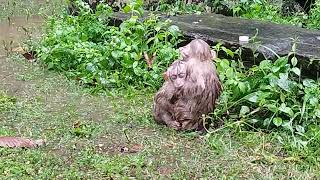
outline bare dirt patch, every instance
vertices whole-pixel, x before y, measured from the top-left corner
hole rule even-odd
[[[22,71],[24,71],[25,67],[8,61],[12,60],[7,59],[7,55],[12,54],[15,49],[23,47],[23,41],[32,36],[35,37],[39,36],[40,32],[39,28],[43,21],[40,16],[31,16],[30,18],[22,17],[11,17],[4,21],[0,22],[0,43],[1,41],[3,46],[0,50],[0,86],[7,90],[12,94],[23,95],[23,93],[31,83],[30,82],[18,80],[16,77],[19,74],[23,74]]]
[[[4,47],[3,49],[2,47],[0,53],[2,58],[6,53],[9,53],[16,48],[21,47],[24,45],[21,43],[29,37],[39,37],[41,30],[40,26],[43,22],[43,19],[39,16],[33,15],[35,16],[25,17],[9,17],[5,20],[1,22],[0,23],[0,43],[1,41]]]

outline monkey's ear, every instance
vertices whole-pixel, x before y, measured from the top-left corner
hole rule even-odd
[[[217,55],[215,51],[213,50],[211,50],[211,53],[213,60],[217,58]]]
[[[166,80],[164,81],[168,81],[169,79],[167,72],[165,72],[162,74],[164,79]]]

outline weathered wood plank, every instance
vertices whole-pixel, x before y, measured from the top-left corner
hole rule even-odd
[[[315,64],[310,66],[308,60],[313,59],[320,60],[320,31],[316,30],[311,30],[290,25],[283,25],[267,22],[231,17],[215,14],[207,14],[197,15],[193,14],[191,15],[171,16],[173,17],[160,16],[164,19],[171,19],[173,24],[178,26],[184,35],[191,38],[199,37],[205,40],[210,41],[213,43],[221,42],[229,47],[240,47],[239,40],[239,36],[246,35],[251,38],[255,36],[255,43],[250,43],[243,46],[244,47],[261,54],[266,58],[273,59],[277,56],[274,53],[280,56],[288,55],[292,50],[293,39],[296,38],[297,48],[296,55],[301,58],[300,64],[305,68],[313,72],[307,72],[317,77],[319,73],[319,62],[314,60]],[[113,16],[119,20],[123,20],[129,17],[125,14],[121,13],[117,13]]]
[[[274,57],[274,54],[264,47],[265,46],[271,49],[279,55],[286,55],[291,51],[293,40],[293,38],[297,38],[297,55],[308,58],[320,58],[320,31],[314,30],[310,30],[289,25],[281,25],[273,23],[251,20],[230,17],[214,14],[206,14],[202,15],[188,15],[172,17],[173,23],[180,27],[184,34],[189,35],[197,35],[205,37],[205,38],[214,42],[219,41],[225,43],[239,45],[238,38],[242,35],[246,35],[252,38],[257,32],[256,40],[260,42],[261,46],[256,50],[263,54],[268,58]]]
[[[209,14],[197,15],[193,14],[189,15],[174,16],[167,18],[173,20],[173,24],[178,26],[182,31],[184,35],[193,37],[198,36],[213,42],[219,42],[230,44],[239,45],[238,39],[240,35],[245,35],[252,37],[257,33],[256,40],[261,42],[260,44],[265,46],[271,49],[279,55],[287,55],[291,50],[293,38],[298,38],[298,43],[297,52],[299,56],[310,58],[320,58],[320,31],[316,30],[310,30],[289,25],[281,25],[273,23],[245,19],[225,16],[216,14]],[[269,57],[275,56],[265,48],[261,47],[257,50]],[[128,16],[122,13],[116,13],[115,17],[123,20]],[[167,19],[163,16],[161,17]]]

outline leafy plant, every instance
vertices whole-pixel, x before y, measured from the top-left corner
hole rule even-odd
[[[262,61],[259,65],[255,65],[247,70],[244,70],[242,63],[234,60],[221,59],[217,59],[217,69],[224,86],[224,91],[220,98],[220,103],[214,113],[215,117],[219,118],[227,113],[230,118],[244,123],[251,127],[267,129],[281,129],[289,132],[294,137],[299,136],[301,139],[298,144],[303,145],[306,141],[305,133],[310,127],[318,124],[320,117],[320,105],[319,101],[320,93],[320,82],[310,79],[302,79],[300,70],[297,66],[297,59],[294,55],[291,59],[288,57],[282,57],[273,62],[269,60]]]
[[[320,29],[320,1],[316,1],[314,6],[311,10],[308,21],[307,26],[310,28]]]
[[[60,18],[52,17],[48,23],[46,33],[38,49],[39,59],[50,69],[65,72],[68,77],[79,80],[82,84],[87,85],[94,86],[98,89],[123,88],[130,86],[140,89],[145,87],[158,88],[162,79],[161,74],[171,61],[177,58],[179,54],[175,48],[180,35],[179,30],[176,26],[171,26],[169,20],[165,21],[160,21],[156,15],[151,15],[141,22],[136,15],[141,15],[142,11],[137,4],[129,5],[124,8],[125,12],[131,13],[131,17],[120,24],[118,28],[111,23],[112,8],[104,4],[99,4],[95,13],[91,12],[88,5],[83,2],[77,2],[80,8],[80,12],[78,16],[71,16],[64,13]],[[150,55],[156,53],[156,58],[153,63],[151,69],[148,69],[146,61],[143,57],[144,52]]]
[[[249,0],[244,0],[237,4],[232,8],[235,16],[239,16],[251,19],[255,19],[271,21],[276,23],[296,25],[302,27],[304,23],[305,24],[308,17],[306,13],[300,12],[295,13],[289,16],[286,16],[282,14],[281,6],[273,4],[267,1],[261,0],[247,1]]]
[[[166,0],[160,0],[160,1],[156,8],[155,7],[155,11],[166,12],[170,15],[183,14],[189,14],[193,13],[200,14],[205,11],[205,6],[202,4],[196,4],[192,3],[190,4],[186,4],[185,1],[180,0],[171,2],[169,2]]]

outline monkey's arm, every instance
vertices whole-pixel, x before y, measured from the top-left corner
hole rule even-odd
[[[197,128],[198,117],[194,116],[198,113],[194,112],[194,106],[196,106],[196,102],[189,99],[186,102],[186,99],[182,100],[183,98],[177,101],[174,108],[174,117],[175,117],[177,122],[179,122],[180,126],[180,130],[188,130]]]
[[[153,109],[153,113],[155,121],[161,124],[165,124],[168,126],[173,128],[177,130],[179,129],[180,125],[175,119],[173,115],[174,104],[169,101],[173,98],[172,97],[174,92],[173,91],[170,87],[165,85],[159,91],[155,96],[154,101]]]
[[[184,87],[182,93],[181,91],[179,99],[175,104],[175,108],[174,112],[176,120],[177,121],[182,124],[181,125],[181,130],[195,129],[199,128],[198,127],[201,123],[201,109],[204,108],[202,103],[208,100],[202,99],[205,98],[204,94],[205,90],[202,86],[200,83],[200,85],[196,85],[192,83],[188,82]]]
[[[172,112],[173,108],[172,104],[168,103],[163,103],[165,104],[155,104],[153,111],[155,121],[160,124],[164,124],[168,126],[177,130],[180,129],[180,123],[176,121],[175,120],[175,119]]]

